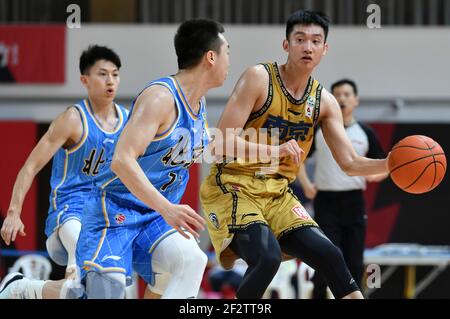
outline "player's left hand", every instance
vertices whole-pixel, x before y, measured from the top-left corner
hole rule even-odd
[[[201,237],[196,230],[204,230],[205,220],[198,214],[188,205],[181,205],[171,204],[165,211],[161,213],[166,222],[173,227],[184,237],[190,239],[183,229],[187,230],[190,233],[196,238]]]
[[[278,154],[279,158],[288,157],[290,157],[296,165],[300,165],[301,161],[301,157],[304,152],[298,145],[297,141],[293,139],[290,140],[280,145],[274,147],[278,147],[277,153],[271,152],[271,155],[276,154]]]
[[[26,236],[25,230],[24,232],[25,227],[22,221],[21,220],[20,215],[15,213],[11,213],[9,210],[7,216],[4,221],[0,232],[1,236],[6,244],[6,245],[10,246],[10,243],[14,242],[18,233],[21,236]]]
[[[385,164],[387,174],[388,173],[390,173],[389,168],[389,164],[388,166],[389,160],[389,158],[391,154],[391,153],[390,151],[385,159]]]

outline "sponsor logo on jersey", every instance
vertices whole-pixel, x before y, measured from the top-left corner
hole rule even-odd
[[[288,113],[289,112],[297,116],[301,115],[303,113],[295,111],[290,109],[288,109]]]
[[[258,216],[258,214],[256,213],[246,213],[248,214],[243,214],[241,220],[241,221],[245,219],[243,218],[254,216]]]
[[[214,226],[215,226],[218,230],[220,226],[219,223],[217,216],[215,213],[210,213],[208,216],[209,219]]]
[[[236,185],[231,185],[231,191],[235,192],[239,192],[240,191],[240,187]]]
[[[314,111],[315,102],[315,98],[313,96],[309,96],[307,101],[306,110],[306,116],[310,118],[312,117],[313,109]]]
[[[114,140],[109,138],[106,138],[103,140],[103,144],[110,143],[114,144],[116,142]]]
[[[101,261],[103,262],[109,259],[116,261],[120,260],[121,258],[120,256],[110,255],[108,257],[108,255],[104,257]]]
[[[125,215],[120,213],[121,214],[117,214],[115,215],[115,219],[117,223],[118,224],[122,224],[126,219]]]
[[[311,220],[311,218],[307,211],[300,205],[295,205],[291,210],[295,215],[301,219],[306,220]]]

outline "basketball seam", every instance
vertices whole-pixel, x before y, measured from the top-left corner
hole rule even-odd
[[[436,163],[442,165],[442,166],[444,170],[445,172],[446,170],[446,165],[444,165],[444,163],[440,161],[436,161]]]
[[[431,185],[428,190],[429,192],[432,189],[434,184],[436,180],[436,170],[437,172],[436,166],[436,162],[435,155],[431,150],[430,146],[428,144],[425,139],[421,138],[423,142],[427,145],[433,157],[434,171],[434,177]]]
[[[436,155],[446,155],[443,153],[439,153],[435,154],[429,155],[419,158],[413,160],[402,164],[396,167],[390,171],[390,175],[391,174],[398,169],[404,166],[414,162],[417,161],[430,157],[434,156],[434,155],[438,156]]]
[[[437,143],[435,143],[431,148],[427,147],[428,148],[423,148],[407,145],[402,145],[394,146],[394,148],[390,151],[394,151],[400,148],[411,148],[419,150],[427,150],[431,149],[430,150],[434,148],[435,146],[436,148]]]
[[[433,163],[429,163],[423,170],[419,176],[409,185],[408,186],[403,188],[405,190],[406,190],[415,184],[422,176],[425,172],[429,166],[434,164],[434,161]],[[428,191],[430,190],[429,188]]]
[[[440,161],[437,161],[434,163],[439,164],[442,166],[442,167],[444,171],[444,175],[445,175],[446,169],[446,165]],[[442,176],[442,177],[439,182],[439,183],[443,180],[444,176]],[[437,172],[437,169],[436,170]]]

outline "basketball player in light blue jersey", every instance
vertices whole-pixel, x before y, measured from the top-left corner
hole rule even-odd
[[[48,238],[46,243],[48,253],[55,263],[66,266],[66,277],[76,268],[75,249],[81,227],[81,217],[85,201],[93,184],[93,178],[107,168],[107,162],[111,160],[116,143],[128,116],[129,111],[113,102],[120,82],[119,71],[121,64],[119,56],[109,48],[95,45],[90,47],[82,53],[79,63],[81,75],[80,80],[87,90],[88,98],[82,100],[70,107],[52,122],[49,129],[36,146],[20,171],[16,180],[7,216],[1,229],[1,236],[7,245],[16,240],[17,234],[25,236],[24,226],[20,217],[24,200],[35,176],[53,157],[49,214],[46,223],[45,232]],[[5,279],[0,290],[0,297],[11,298],[59,298],[59,290],[64,281],[52,282],[21,280],[22,275],[15,273]]]
[[[77,261],[82,271],[88,298],[123,298],[127,279],[131,274],[132,267],[163,298],[196,298],[207,261],[206,256],[189,233],[198,238],[197,230],[203,230],[204,220],[189,206],[179,204],[189,178],[188,169],[200,155],[208,140],[204,97],[209,89],[223,85],[229,66],[228,44],[223,35],[223,26],[211,20],[199,19],[184,22],[179,28],[175,37],[175,47],[178,59],[179,71],[176,75],[162,78],[148,84],[134,101],[129,120],[118,142],[111,166],[113,173],[98,178],[98,195],[91,198],[87,205],[85,218],[77,247]],[[158,277],[161,272],[170,278],[162,284],[158,284]]]

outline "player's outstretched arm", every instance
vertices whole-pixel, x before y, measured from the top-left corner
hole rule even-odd
[[[342,114],[336,99],[328,92],[324,88],[321,98],[321,107],[320,118],[322,131],[326,142],[331,151],[334,158],[342,170],[347,174],[353,176],[362,176],[369,175],[384,174],[388,172],[387,163],[387,159],[370,159],[366,157],[359,156],[354,149],[345,131],[343,124]]]
[[[366,176],[367,183],[368,182],[380,182],[387,178],[389,175],[389,173],[387,172],[382,174],[372,175]]]
[[[34,178],[37,174],[51,159],[60,147],[66,144],[71,143],[75,144],[81,137],[82,133],[82,124],[80,115],[74,107],[71,107],[57,117],[51,124],[48,130],[38,143],[30,154],[25,163],[19,172],[14,185],[11,199],[6,218],[1,229],[1,236],[7,245],[14,242],[18,233],[22,236],[26,235],[24,230],[25,228],[20,218],[25,197],[31,186]]]
[[[190,238],[181,230],[181,226],[198,238],[199,236],[195,229],[204,230],[204,222],[203,218],[187,205],[176,205],[169,202],[151,183],[138,163],[137,158],[144,153],[148,146],[154,138],[160,128],[164,128],[172,123],[176,116],[173,96],[164,88],[160,86],[152,86],[142,93],[138,98],[135,104],[133,112],[122,133],[117,144],[111,165],[111,168],[128,189],[128,190],[149,207],[160,213],[167,222],[185,237]]]
[[[215,155],[220,157],[224,155],[237,158],[237,154],[244,154],[245,158],[249,158],[253,155],[257,155],[259,159],[264,160],[270,157],[283,157],[291,156],[297,164],[300,162],[300,157],[303,152],[294,140],[289,141],[281,145],[274,146],[260,143],[249,142],[242,138],[234,129],[242,129],[245,125],[250,115],[258,106],[262,106],[266,99],[269,80],[269,76],[263,65],[256,65],[246,70],[241,76],[236,84],[218,124],[218,127],[222,133],[222,138],[216,138],[214,147]],[[233,148],[227,147],[227,145],[233,145]]]

